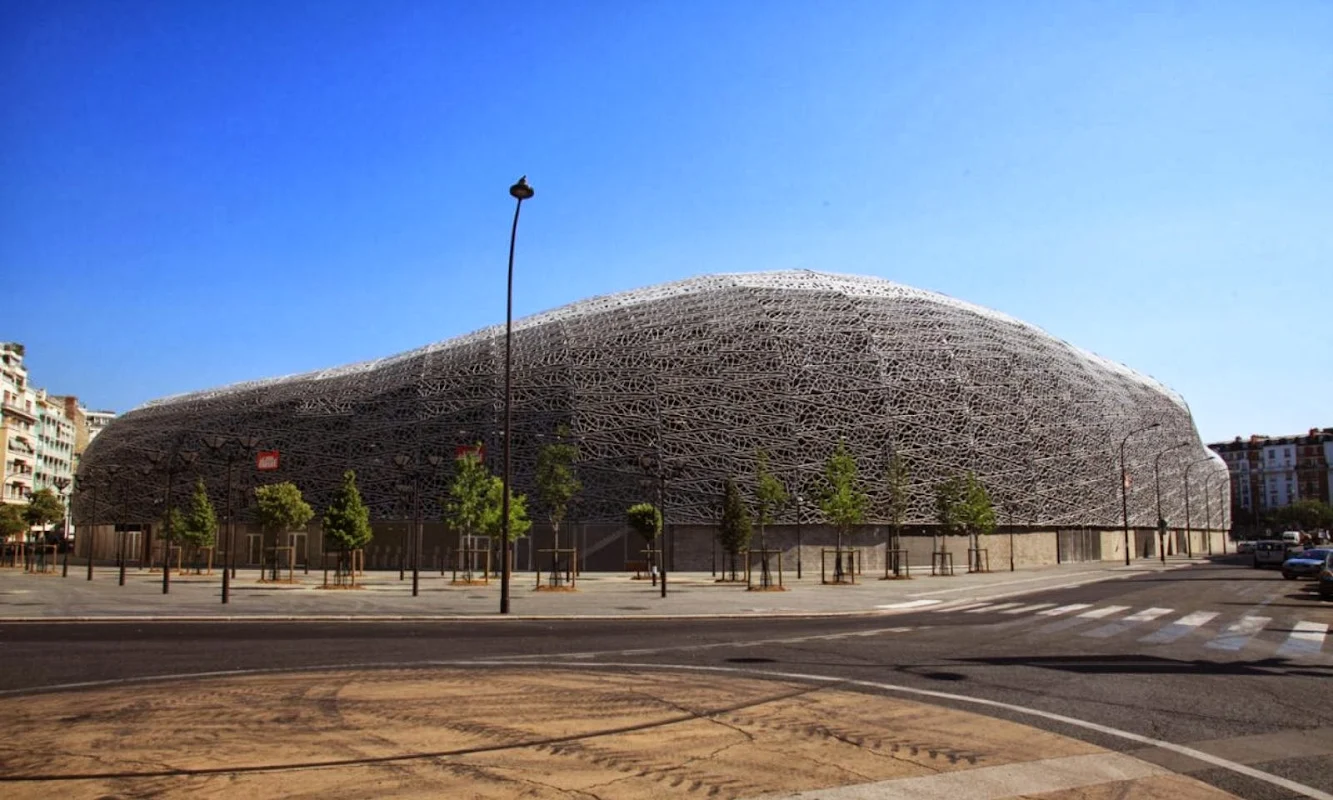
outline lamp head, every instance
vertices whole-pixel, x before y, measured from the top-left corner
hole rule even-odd
[[[534,195],[534,191],[531,186],[527,183],[526,176],[523,176],[514,184],[510,187],[509,191],[510,195],[520,201],[532,198]]]

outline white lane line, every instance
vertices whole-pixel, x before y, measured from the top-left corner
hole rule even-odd
[[[1075,603],[1039,612],[1040,616],[1059,616],[1076,611],[1080,611],[1085,609],[1092,608],[1091,604],[1083,603]]]
[[[1329,626],[1324,623],[1301,621],[1296,624],[1284,644],[1276,653],[1280,656],[1298,656],[1315,655],[1321,653],[1323,645]]]
[[[1163,644],[1173,642],[1189,634],[1218,616],[1219,612],[1200,611],[1190,613],[1150,634],[1139,639],[1140,642],[1152,644]]]
[[[945,608],[932,609],[932,613],[947,613],[960,612],[969,609],[977,608],[991,605],[991,602],[977,602],[962,605],[943,607]]]
[[[913,777],[774,795],[782,800],[875,800],[893,797],[898,800],[997,800],[1014,797],[1028,797],[1168,774],[1168,770],[1131,756],[1113,752],[1097,753],[1020,762]]]
[[[1241,649],[1271,621],[1271,617],[1245,616],[1240,621],[1229,626],[1223,633],[1206,643],[1207,648],[1229,651],[1237,651]]]
[[[1077,618],[1086,619],[1100,619],[1127,610],[1130,606],[1115,605],[1098,608],[1079,614]]]
[[[1033,612],[1042,609],[1048,608],[1055,605],[1054,603],[1042,603],[1038,604],[1024,606],[1000,612],[1007,615],[1014,615]]]
[[[900,609],[909,609],[937,605],[945,601],[934,599],[920,599],[889,604],[878,605],[874,608],[885,610]]]
[[[1099,627],[1089,631],[1083,632],[1082,636],[1094,638],[1110,638],[1122,633],[1136,625],[1153,620],[1170,613],[1173,609],[1155,607],[1146,609],[1117,621]]]
[[[1004,609],[1017,607],[1023,605],[1022,603],[1010,602],[979,608],[964,612],[970,614],[996,612]]]

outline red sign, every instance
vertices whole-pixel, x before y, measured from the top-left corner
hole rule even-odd
[[[456,447],[455,454],[455,460],[460,461],[471,456],[479,461],[484,462],[485,458],[485,450],[484,445],[476,444],[478,445],[460,445]]]
[[[259,451],[256,456],[256,467],[258,471],[275,471],[279,469],[280,460],[279,455],[279,451],[273,450],[267,451]]]

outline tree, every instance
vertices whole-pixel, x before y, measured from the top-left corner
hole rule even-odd
[[[967,489],[964,480],[958,476],[953,476],[935,485],[935,502],[936,518],[943,536],[965,532],[961,509]]]
[[[725,552],[730,556],[732,579],[736,580],[736,564],[737,554],[748,547],[752,531],[752,519],[745,505],[739,489],[734,478],[728,476],[724,485],[722,516],[719,535],[720,542]]]
[[[491,476],[478,454],[481,446],[478,442],[476,449],[469,449],[456,463],[455,474],[444,503],[444,521],[458,532],[460,554],[467,549],[465,539],[482,534],[487,527],[490,508],[489,496],[491,484]],[[465,563],[466,580],[471,580],[472,564],[470,558]]]
[[[1333,507],[1318,500],[1310,499],[1305,499],[1277,509],[1273,513],[1274,521],[1283,526],[1296,528],[1302,531],[1307,532],[1333,527]]]
[[[491,476],[486,496],[487,509],[484,517],[483,532],[492,537],[503,537],[504,530],[502,525],[503,515],[504,481],[500,476]],[[514,494],[511,487],[509,507],[509,539],[511,543],[526,536],[532,525],[526,513],[526,495]]]
[[[579,455],[578,448],[566,439],[569,433],[568,428],[562,425],[556,431],[557,440],[544,446],[538,454],[536,476],[538,497],[552,527],[552,580],[555,580],[559,555],[559,529],[571,502],[583,488],[574,467]]]
[[[64,519],[64,508],[61,500],[50,488],[43,488],[33,493],[25,510],[25,517],[30,525],[42,527],[42,540],[44,544],[48,525],[58,523]]]
[[[766,551],[761,554],[761,586],[767,588],[770,584],[770,574],[767,553],[765,532],[766,526],[776,522],[776,517],[787,505],[789,498],[787,491],[781,481],[769,472],[768,467],[769,462],[767,453],[761,449],[756,456],[755,516],[759,526],[760,551]]]
[[[206,487],[202,479],[197,479],[187,512],[182,521],[180,531],[182,541],[193,548],[196,559],[198,550],[213,546],[217,535],[218,523],[214,508],[208,496]]]
[[[344,472],[342,484],[334,494],[322,518],[322,526],[326,544],[339,552],[337,577],[350,573],[351,581],[355,585],[355,570],[346,562],[350,551],[363,548],[371,541],[373,534],[369,519],[369,509],[363,502],[356,484],[355,471],[349,470]]]
[[[314,511],[304,500],[298,487],[289,481],[256,487],[256,518],[263,530],[273,532],[275,536],[275,547],[280,546],[278,535],[304,527],[314,515]],[[273,578],[277,580],[278,566],[275,550],[275,557],[273,563]]]
[[[843,574],[842,553],[844,539],[850,537],[852,528],[864,522],[869,499],[860,486],[855,458],[848,452],[844,443],[840,441],[835,451],[826,461],[823,492],[820,498],[820,508],[824,515],[837,530],[837,544],[835,554],[835,580],[841,580]]]
[[[0,503],[0,541],[6,541],[13,537],[20,537],[28,531],[30,527],[26,514],[26,506],[4,503]]]
[[[627,521],[630,528],[640,534],[650,547],[662,531],[662,516],[659,510],[651,503],[640,503],[630,507],[627,512]]]
[[[996,527],[996,517],[993,504],[986,489],[971,470],[964,475],[961,485],[962,491],[961,500],[957,507],[956,515],[959,523],[971,537],[973,548],[980,548],[980,536],[992,533]]]
[[[896,452],[891,458],[887,469],[885,479],[888,496],[887,514],[893,536],[892,549],[897,551],[902,550],[901,531],[906,519],[908,509],[910,485],[910,474],[906,463]],[[898,570],[898,565],[895,559],[895,574]]]
[[[184,526],[184,519],[179,509],[173,506],[163,512],[162,518],[163,540],[169,545],[177,543],[181,540]]]

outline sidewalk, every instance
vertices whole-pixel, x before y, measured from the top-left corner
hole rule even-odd
[[[433,620],[499,618],[499,579],[487,585],[455,586],[437,573],[422,573],[419,597],[411,597],[411,574],[400,582],[397,572],[369,572],[361,579],[362,589],[321,589],[323,572],[297,573],[296,583],[260,583],[256,569],[242,569],[231,585],[231,603],[220,604],[220,572],[207,576],[172,576],[170,594],[161,594],[161,572],[130,571],[122,588],[113,568],[99,568],[90,583],[82,569],[71,569],[69,576],[25,574],[15,569],[0,569],[0,622],[110,620]],[[514,573],[511,588],[511,619],[759,617],[891,614],[944,604],[989,600],[1205,563],[1206,559],[1175,559],[1166,563],[1144,560],[1127,567],[1118,563],[1093,562],[948,577],[916,576],[909,580],[881,580],[875,575],[859,576],[856,585],[821,585],[818,577],[783,575],[787,591],[747,591],[744,584],[718,584],[710,573],[671,573],[665,599],[650,580],[636,580],[623,573],[586,573],[579,578],[577,592],[535,591],[532,573]]]

